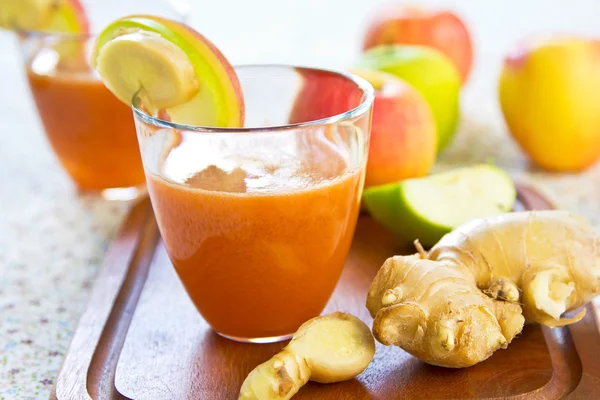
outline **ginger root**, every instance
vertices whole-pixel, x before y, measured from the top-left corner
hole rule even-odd
[[[550,327],[563,326],[580,320],[585,314],[585,309],[572,318],[561,317],[563,313],[573,310],[585,304],[600,292],[600,240],[590,225],[577,215],[563,211],[532,211],[505,214],[477,220],[464,224],[442,238],[428,253],[417,244],[419,253],[408,256],[394,256],[385,262],[372,283],[367,300],[367,307],[374,318],[373,332],[377,340],[386,345],[396,345],[429,364],[447,367],[467,367],[486,359],[500,348],[505,348],[522,329],[525,322],[540,323]]]
[[[357,318],[349,314],[338,312],[310,319],[300,327],[288,345],[279,353],[250,372],[241,386],[239,400],[288,400],[309,380],[322,383],[333,383],[353,378],[365,370],[375,354],[375,342],[367,325]]]

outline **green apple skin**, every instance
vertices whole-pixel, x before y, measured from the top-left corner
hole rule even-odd
[[[423,218],[413,212],[412,208],[403,194],[403,189],[401,184],[397,183],[393,183],[365,189],[363,196],[363,201],[368,212],[379,224],[399,238],[406,244],[418,239],[421,244],[426,247],[431,247],[442,237],[447,233],[451,231],[450,227],[434,223],[428,223],[424,229],[423,224]]]
[[[443,53],[430,47],[413,45],[381,45],[371,49],[364,53],[358,63],[358,67],[383,71],[390,73],[406,81],[418,90],[427,101],[433,113],[436,123],[438,138],[438,152],[445,148],[450,142],[456,131],[460,113],[460,100],[461,78],[455,66]]]
[[[409,243],[418,239],[423,246],[430,247],[434,245],[445,235],[458,226],[470,220],[507,212],[513,209],[516,198],[516,190],[513,182],[506,172],[492,165],[483,164],[437,174],[422,178],[410,179],[399,182],[365,189],[363,196],[363,201],[370,215],[381,225],[403,241]]]

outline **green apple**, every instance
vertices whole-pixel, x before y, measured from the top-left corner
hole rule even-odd
[[[92,58],[92,63],[111,92],[123,102],[130,104],[136,93],[143,87],[146,101],[144,105],[153,110],[165,110],[171,121],[184,124],[218,127],[242,127],[244,122],[244,102],[240,84],[234,69],[218,49],[207,39],[197,32],[178,22],[154,16],[140,15],[121,18],[111,23],[99,35]]]
[[[364,53],[358,63],[358,67],[378,70],[390,73],[405,80],[419,91],[427,101],[433,113],[436,123],[438,138],[438,151],[442,150],[451,140],[456,130],[460,112],[460,103],[459,99],[461,84],[461,78],[455,66],[444,54],[437,50],[429,47],[408,45],[380,45]]]
[[[425,246],[432,246],[444,235],[463,223],[473,219],[512,211],[516,197],[516,191],[513,181],[503,170],[491,165],[484,164],[432,175],[427,177],[407,180],[396,183],[373,187],[366,189],[363,198],[370,215],[383,226],[405,241],[411,242],[417,239]]]

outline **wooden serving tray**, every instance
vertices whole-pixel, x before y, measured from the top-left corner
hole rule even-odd
[[[250,370],[280,350],[284,343],[264,345],[236,343],[220,337],[210,330],[188,298],[174,271],[162,245],[149,201],[145,200],[133,207],[110,250],[92,293],[90,302],[80,321],[50,398],[63,400],[86,399],[236,399],[240,385]],[[519,399],[600,399],[600,338],[595,310],[588,305],[586,318],[571,327],[553,329],[530,326],[505,350],[498,351],[490,359],[471,368],[455,370],[428,366],[398,348],[378,345],[375,358],[365,372],[356,379],[336,384],[325,385],[308,383],[293,399],[484,399],[496,398]],[[413,249],[402,248],[368,216],[361,216],[347,264],[337,288],[325,312],[339,310],[353,313],[370,325],[372,321],[365,307],[366,294],[371,281],[384,260],[391,255],[413,252]],[[517,209],[547,209],[553,206],[530,188],[520,187]]]

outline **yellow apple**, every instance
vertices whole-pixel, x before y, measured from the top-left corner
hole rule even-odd
[[[514,49],[506,58],[499,82],[499,99],[505,119],[511,134],[521,147],[535,163],[544,168],[555,171],[572,171],[584,169],[595,162],[600,156],[600,42],[578,38],[553,38],[544,40],[531,41]]]

